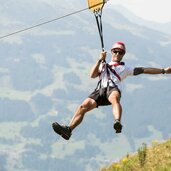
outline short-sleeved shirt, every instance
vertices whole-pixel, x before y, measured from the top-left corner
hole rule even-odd
[[[121,64],[121,65],[116,62],[111,61],[111,62],[108,63],[111,68],[116,72],[116,74],[114,74],[109,68],[110,78],[113,80],[109,80],[109,86],[114,86],[113,83],[114,82],[117,86],[120,91],[122,90],[121,83],[121,81],[125,79],[127,76],[132,75],[133,75],[134,71],[134,68],[130,67],[125,64]],[[99,72],[102,74],[100,74],[101,82],[101,87],[107,87],[108,78],[107,73],[103,66],[104,66],[104,63],[102,63],[99,68]],[[119,79],[116,75],[117,74],[119,77]]]

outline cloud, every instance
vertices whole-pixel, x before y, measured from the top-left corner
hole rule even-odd
[[[169,79],[165,76],[161,75],[155,75],[157,76],[153,76],[147,77],[148,80],[155,81],[165,80]]]
[[[125,0],[119,1],[121,0],[116,0],[114,1],[109,1],[110,4],[115,5],[121,5],[123,6],[132,12],[136,15],[146,20],[150,20],[159,22],[164,23],[162,22],[167,22],[171,21],[171,15],[170,4],[170,0],[157,0],[159,1],[153,0],[148,0],[147,4],[146,2],[145,4],[144,0]]]
[[[127,83],[126,86],[126,92],[131,93],[138,89],[140,89],[144,87],[143,85],[139,84],[135,84]]]
[[[34,32],[35,33],[31,32],[31,35],[40,36],[66,36],[70,35],[70,36],[75,34],[75,32],[71,30],[66,30],[56,31],[52,30],[38,29],[38,31],[34,31]]]
[[[10,20],[8,18],[1,16],[0,17],[1,28],[3,26],[7,26],[11,24]]]
[[[7,37],[1,40],[5,43],[12,44],[16,44],[21,45],[23,43],[22,38],[17,35],[18,36],[14,35],[16,36],[12,35],[14,36]]]
[[[46,64],[46,60],[43,54],[37,53],[36,54],[32,54],[32,58],[36,61],[36,63],[44,65]]]
[[[0,15],[0,24],[1,28],[0,33],[1,40],[6,43],[13,44],[22,44],[22,40],[20,36],[19,35],[15,35],[7,36],[7,35],[12,33],[16,31],[15,27],[16,28],[19,28],[17,27],[22,25],[22,23],[18,21],[13,19],[13,20],[8,17],[6,17],[2,15],[1,17]],[[5,38],[2,38],[3,37]]]
[[[137,56],[133,54],[128,52],[126,55],[126,59],[129,60],[133,60],[138,61],[138,57],[135,57]]]

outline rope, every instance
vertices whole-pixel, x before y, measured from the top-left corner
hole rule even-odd
[[[102,22],[101,15],[102,17],[102,11],[101,10],[99,11],[94,12],[94,14],[95,16],[98,29],[101,42],[102,51],[104,51],[104,46],[103,35]]]
[[[100,38],[102,50],[104,53],[104,46],[103,35],[102,20],[102,10],[104,6],[104,4],[109,0],[106,0],[102,1],[104,2],[101,8],[102,9],[95,10],[94,13],[95,16],[98,29]],[[105,61],[106,60],[102,61],[105,62]]]

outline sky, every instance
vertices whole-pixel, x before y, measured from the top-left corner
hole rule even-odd
[[[109,3],[111,3],[113,5],[121,5],[125,7],[132,12],[137,16],[138,16],[146,20],[149,20],[162,23],[171,22],[171,9],[170,11],[171,0],[109,0],[108,4]]]

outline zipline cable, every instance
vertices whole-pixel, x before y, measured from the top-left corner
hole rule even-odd
[[[32,26],[19,30],[5,35],[4,36],[0,36],[0,39],[7,38],[5,37],[9,37],[16,34],[27,31],[40,26],[53,22],[59,20],[70,16],[87,10],[90,8],[92,8],[101,4],[103,3],[99,3],[97,4],[96,4],[90,7],[79,10],[65,15],[57,18],[55,18],[51,20],[46,21]]]

